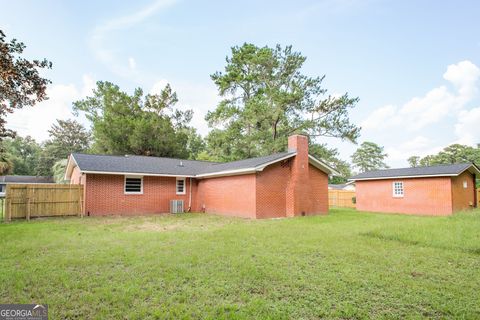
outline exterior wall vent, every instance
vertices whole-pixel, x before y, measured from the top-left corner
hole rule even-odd
[[[183,213],[184,211],[184,201],[182,200],[170,200],[170,213],[174,214]]]

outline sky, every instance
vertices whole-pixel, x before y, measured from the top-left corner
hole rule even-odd
[[[49,100],[15,112],[7,118],[7,125],[23,136],[30,135],[40,142],[48,138],[48,130],[55,119],[74,118],[71,103],[90,95],[97,81],[111,81],[130,93],[139,86],[146,92],[156,93],[169,82],[180,98],[177,108],[194,110],[193,124],[203,136],[210,130],[203,118],[208,110],[213,110],[220,99],[209,75],[222,70],[231,47],[248,42],[259,46],[290,45],[308,58],[302,71],[309,76],[326,76],[323,85],[332,95],[345,93],[360,98],[360,102],[350,112],[351,121],[363,128],[358,142],[372,141],[384,147],[388,157],[386,163],[392,167],[406,166],[408,156],[433,154],[452,143],[475,145],[480,142],[480,34],[480,1],[379,1],[373,0],[217,1],[157,0],[120,1],[52,1],[0,0],[0,29],[6,33],[7,39],[16,38],[28,45],[24,55],[30,58],[47,58],[53,62],[53,69],[41,73],[53,82],[48,89]],[[342,158],[348,161],[358,145],[338,139],[320,137],[317,141],[338,149]],[[88,126],[87,120],[80,114],[78,119]]]

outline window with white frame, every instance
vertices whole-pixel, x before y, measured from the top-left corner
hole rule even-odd
[[[393,197],[403,197],[404,195],[404,186],[403,182],[396,181],[395,183],[394,181],[392,185],[393,189]]]
[[[468,185],[467,181],[463,181],[463,188],[466,189],[468,188]]]
[[[186,191],[185,178],[177,178],[176,183],[176,193],[177,195],[181,195],[186,194]]]
[[[125,176],[124,189],[124,193],[127,194],[142,194],[143,192],[143,177],[139,176]]]

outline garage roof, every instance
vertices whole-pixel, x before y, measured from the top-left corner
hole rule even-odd
[[[413,178],[424,177],[447,176],[457,176],[467,170],[479,176],[480,178],[480,170],[474,163],[462,163],[458,164],[443,165],[407,168],[389,169],[365,172],[352,177],[349,180],[359,181],[357,180],[373,180],[397,178]]]

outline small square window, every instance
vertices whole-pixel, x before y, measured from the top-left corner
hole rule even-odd
[[[467,181],[463,181],[463,188],[466,189],[468,188],[468,185]]]
[[[403,182],[393,182],[392,186],[393,190],[393,197],[403,197],[404,195],[404,187]]]
[[[124,189],[124,193],[127,194],[142,194],[143,192],[143,177],[136,177],[126,176],[125,178]]]
[[[182,195],[186,194],[185,178],[177,178],[176,183],[176,194],[178,195]]]

